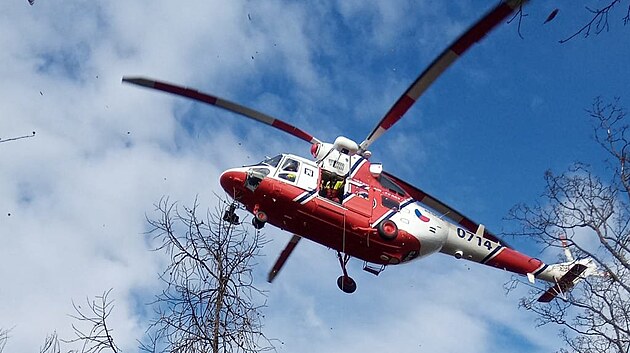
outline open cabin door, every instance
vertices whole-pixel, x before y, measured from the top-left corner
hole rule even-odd
[[[333,205],[338,205],[334,208],[344,208],[370,219],[374,208],[373,197],[373,189],[368,185],[360,180],[349,177],[345,178],[329,171],[320,168],[321,177],[318,194],[321,197],[331,201]]]

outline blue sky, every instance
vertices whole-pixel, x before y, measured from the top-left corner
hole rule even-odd
[[[164,260],[149,249],[142,235],[154,205],[164,194],[186,205],[198,195],[203,207],[214,207],[220,171],[287,151],[307,156],[309,147],[299,140],[210,107],[119,83],[123,75],[144,75],[194,87],[252,107],[292,123],[329,142],[340,134],[361,141],[426,65],[495,2],[460,1],[455,4],[425,1],[341,1],[301,3],[289,1],[129,1],[121,2],[72,0],[61,2],[41,0],[31,7],[25,0],[0,4],[0,139],[37,132],[36,138],[0,144],[0,281],[0,327],[13,328],[5,352],[35,350],[52,330],[71,337],[71,302],[111,289],[116,306],[111,322],[122,350],[133,353],[147,321],[139,305],[160,289],[156,276]],[[535,201],[542,192],[544,170],[562,171],[577,159],[602,166],[586,112],[595,96],[619,96],[626,107],[629,76],[626,63],[630,49],[619,11],[610,16],[610,32],[558,44],[590,18],[582,6],[562,5],[555,21],[541,24],[556,5],[541,1],[531,2],[518,37],[516,24],[502,24],[449,69],[394,128],[372,145],[373,160],[383,162],[385,169],[416,185],[498,233],[513,226],[502,220],[515,203]],[[438,255],[403,266],[389,268],[377,278],[361,270],[361,261],[350,262],[349,270],[358,283],[358,292],[348,297],[334,285],[340,272],[334,251],[303,241],[272,286],[265,283],[266,273],[290,235],[268,226],[264,231],[271,240],[255,273],[262,289],[268,290],[267,335],[279,339],[278,351],[357,352],[379,350],[406,352],[491,352],[503,349],[525,352],[549,352],[561,344],[553,327],[537,328],[534,316],[516,307],[523,288],[507,296],[502,289],[510,274]],[[527,239],[507,240],[535,257],[542,251]],[[553,262],[557,254],[545,254],[544,261]]]

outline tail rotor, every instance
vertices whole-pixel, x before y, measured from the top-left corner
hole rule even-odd
[[[538,299],[539,302],[549,302],[559,295],[563,296],[567,293],[581,281],[592,275],[600,275],[595,261],[591,258],[575,259],[569,248],[567,239],[565,234],[561,234],[560,239],[567,262],[551,265],[546,273],[554,279],[551,282],[556,284],[546,290]]]

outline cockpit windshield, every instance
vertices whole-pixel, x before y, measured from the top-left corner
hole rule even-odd
[[[261,165],[266,165],[270,166],[274,168],[278,168],[277,167],[282,158],[282,155],[278,155],[273,157],[267,158],[259,163]]]

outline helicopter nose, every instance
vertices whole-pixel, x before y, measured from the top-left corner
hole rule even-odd
[[[232,196],[236,196],[241,193],[241,191],[244,186],[246,173],[241,170],[230,169],[223,172],[220,177],[220,183],[222,187],[228,194]]]

